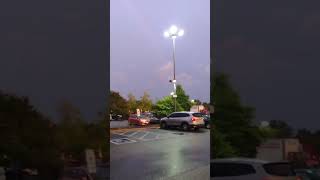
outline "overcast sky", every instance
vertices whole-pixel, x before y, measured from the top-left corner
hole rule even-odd
[[[0,90],[7,92],[14,93],[20,96],[28,96],[34,106],[46,115],[56,118],[56,110],[59,103],[63,100],[68,100],[80,109],[87,119],[95,118],[98,112],[105,110],[106,104],[106,97],[108,89],[108,44],[106,23],[107,19],[106,12],[106,4],[104,0],[97,1],[79,0],[57,0],[53,1],[33,0],[19,0],[15,1],[0,1],[0,8]]]
[[[209,102],[210,93],[210,35],[210,0],[163,0],[159,1],[141,0],[111,0],[110,7],[110,43],[111,47],[110,51],[111,55],[110,71],[111,77],[110,81],[112,90],[119,91],[125,98],[130,91],[138,98],[143,95],[143,91],[148,91],[153,100],[161,98],[168,95],[172,90],[172,86],[169,81],[173,74],[172,51],[172,40],[163,38],[163,32],[173,24],[183,28],[185,31],[185,35],[176,41],[176,66],[177,82],[182,84],[188,94],[193,98]]]
[[[290,124],[297,128],[305,127],[315,129],[320,129],[319,111],[320,89],[320,53],[319,49],[320,35],[320,1],[314,1],[288,0],[280,1],[276,0],[266,1],[231,1],[217,0],[213,5],[211,10],[213,14],[214,39],[215,41],[213,47],[216,60],[215,69],[230,75],[235,88],[240,92],[241,97],[244,102],[256,108],[257,114],[257,120],[265,120],[278,119],[287,121]]]

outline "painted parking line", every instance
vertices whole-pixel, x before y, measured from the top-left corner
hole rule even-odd
[[[128,131],[120,134],[123,134],[121,135],[129,136],[134,133],[136,132],[134,131]]]
[[[146,133],[145,136],[144,136],[140,139],[145,140],[152,140],[157,139],[157,137],[158,135],[154,133]]]
[[[123,138],[127,138],[127,136],[125,136],[118,134],[114,134],[112,133],[110,137],[112,138],[110,139],[118,139]]]
[[[146,133],[142,131],[138,131],[138,132],[131,136],[130,137],[139,139],[141,137]]]
[[[144,135],[137,139],[142,139],[146,137],[149,133],[150,132],[145,132]]]
[[[131,137],[138,133],[140,131],[133,131],[133,133],[131,133],[128,135],[126,136]]]
[[[125,138],[120,138],[118,139],[113,139],[109,141],[112,143],[118,145],[132,143],[138,142],[136,141],[131,139]]]
[[[114,144],[123,144],[136,142],[143,141],[152,141],[171,138],[176,138],[186,135],[196,135],[199,133],[188,132],[176,131],[157,129],[140,129],[138,130],[128,130],[113,132],[111,133],[113,138],[114,139],[125,138],[130,139],[128,140],[124,140],[123,142],[120,140],[115,142]],[[114,135],[118,135],[118,137],[116,136]],[[134,141],[130,141],[130,140],[132,140]]]

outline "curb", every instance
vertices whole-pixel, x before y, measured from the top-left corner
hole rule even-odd
[[[132,127],[118,128],[110,128],[110,132],[113,131],[129,130],[138,130],[153,129],[158,129],[161,127],[157,126],[151,126],[147,127]]]

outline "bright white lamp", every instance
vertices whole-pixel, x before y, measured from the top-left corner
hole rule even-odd
[[[179,36],[183,36],[184,34],[184,30],[180,29],[182,30],[179,30],[178,35]]]
[[[170,27],[170,33],[172,34],[176,34],[178,30],[177,26],[173,25]]]
[[[173,25],[166,31],[165,31],[163,35],[165,36],[163,37],[174,39],[178,36],[180,36],[180,37],[184,35],[184,30],[179,28],[175,25]]]
[[[170,35],[171,34],[167,31],[164,32],[164,37],[168,38]]]

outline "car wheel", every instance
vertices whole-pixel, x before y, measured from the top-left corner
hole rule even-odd
[[[184,132],[185,131],[189,130],[189,127],[187,123],[182,123],[181,128]]]
[[[162,129],[166,129],[167,127],[166,122],[161,122],[160,125],[161,130]]]

